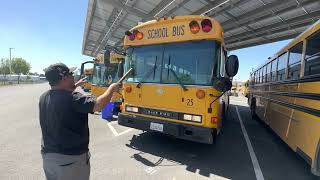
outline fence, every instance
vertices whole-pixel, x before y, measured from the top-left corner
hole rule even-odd
[[[20,75],[20,77],[19,81],[22,83],[39,83],[44,81],[46,79],[43,79],[43,78],[36,75]],[[18,82],[18,75],[6,75],[0,74],[0,84],[17,84]]]

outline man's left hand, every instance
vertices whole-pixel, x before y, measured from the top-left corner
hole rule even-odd
[[[88,77],[85,77],[81,79],[77,82],[75,84],[76,87],[81,86],[87,82],[86,78]]]

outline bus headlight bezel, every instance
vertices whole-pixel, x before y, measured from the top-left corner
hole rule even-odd
[[[183,116],[183,120],[194,122],[196,122],[201,123],[202,121],[202,116],[197,115],[185,114]]]

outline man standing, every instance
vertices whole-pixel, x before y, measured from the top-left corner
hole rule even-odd
[[[91,96],[86,96],[74,91],[76,87],[81,85],[85,82],[83,78],[76,83],[74,81],[73,72],[75,68],[69,68],[65,65],[61,63],[51,65],[45,69],[45,75],[51,87],[52,88],[41,95],[39,104],[40,122],[42,133],[42,141],[41,149],[43,161],[43,167],[47,180],[88,180],[90,175],[90,156],[88,147],[89,143],[88,112],[89,113],[100,111],[109,103],[113,93],[120,88],[120,84],[111,84],[104,94],[98,97],[97,99]]]

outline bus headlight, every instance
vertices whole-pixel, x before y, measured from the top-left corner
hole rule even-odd
[[[126,111],[129,112],[133,112],[138,113],[139,109],[138,107],[126,106]]]
[[[202,120],[201,116],[186,114],[184,114],[183,119],[189,121],[201,122]]]

